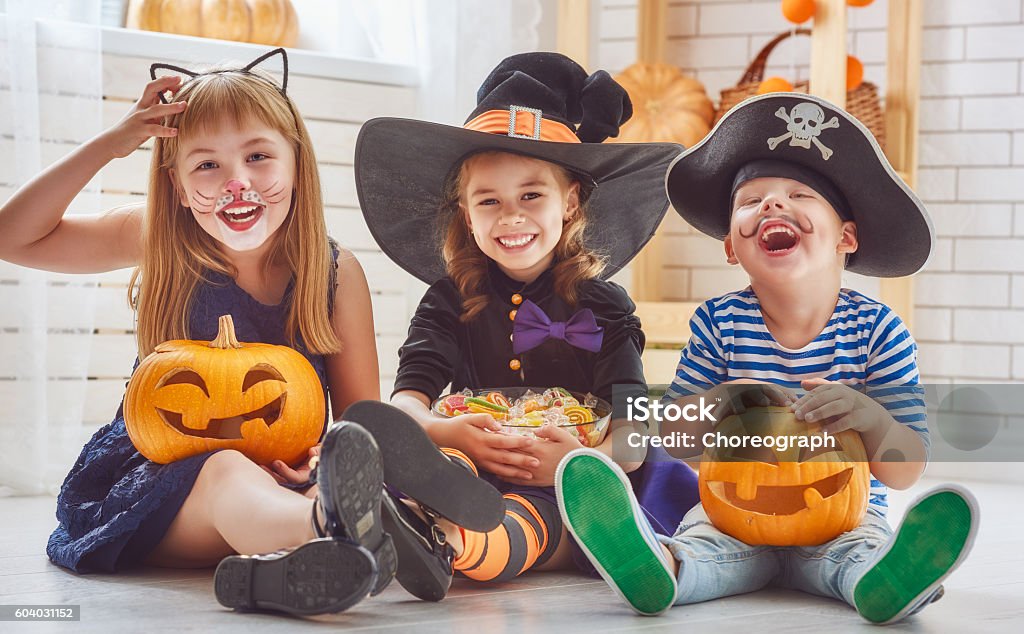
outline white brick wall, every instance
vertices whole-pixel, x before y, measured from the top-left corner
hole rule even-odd
[[[1024,0],[928,0],[925,4],[921,81],[918,193],[930,208],[937,233],[936,248],[926,270],[916,278],[914,335],[920,342],[921,375],[935,382],[1024,380]],[[667,58],[703,82],[715,102],[721,90],[735,85],[749,61],[771,37],[789,28],[775,0],[672,0],[669,11]],[[700,235],[673,216],[662,228],[666,238],[662,284],[667,300],[697,301],[744,285],[743,273],[725,264],[719,243]],[[877,0],[868,7],[848,10],[848,47],[866,66],[866,75],[884,94],[888,0]],[[596,65],[615,73],[635,61],[636,0],[603,0]],[[808,75],[809,38],[792,38],[775,50],[766,73],[802,80]],[[878,281],[850,276],[844,283],[877,297]]]

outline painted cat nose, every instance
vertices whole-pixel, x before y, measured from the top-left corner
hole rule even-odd
[[[240,181],[236,179],[232,179],[226,183],[225,190],[232,194],[235,198],[239,197],[242,190],[246,189],[246,186]]]

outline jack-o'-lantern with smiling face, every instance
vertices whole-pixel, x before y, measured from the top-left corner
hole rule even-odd
[[[700,498],[707,515],[718,529],[750,545],[805,546],[821,544],[859,525],[866,511],[870,484],[870,472],[865,449],[858,433],[850,430],[831,435],[836,446],[800,447],[796,441],[783,452],[774,447],[754,447],[753,443],[734,448],[713,444],[704,452],[699,471]],[[788,407],[749,408],[745,413],[725,418],[714,431],[724,437],[810,437],[822,435],[820,426],[797,420]]]
[[[124,403],[124,413],[127,431],[135,447],[143,456],[157,463],[167,463],[202,453],[224,449],[236,449],[258,464],[268,464],[278,459],[293,466],[306,457],[309,448],[318,441],[325,421],[325,398],[318,376],[305,357],[291,348],[267,344],[240,343],[236,340],[231,316],[220,317],[218,338],[212,342],[179,340],[162,343],[140,363],[128,386]]]

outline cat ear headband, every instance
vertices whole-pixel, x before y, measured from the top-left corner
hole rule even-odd
[[[232,69],[221,69],[203,72],[197,72],[177,66],[163,63],[155,63],[150,66],[151,79],[157,79],[158,71],[165,70],[183,75],[183,84],[190,80],[203,75],[215,74],[227,72],[235,72],[245,74],[271,84],[288,100],[286,92],[289,72],[287,55],[284,48],[277,48],[262,55],[242,68]],[[280,55],[283,71],[282,84],[279,86],[265,76],[251,71],[258,65],[276,55]],[[170,103],[161,92],[158,97],[165,104]]]

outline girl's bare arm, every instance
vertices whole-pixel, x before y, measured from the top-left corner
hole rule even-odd
[[[185,107],[183,103],[161,104],[158,97],[161,91],[177,89],[181,78],[166,77],[148,83],[139,100],[120,122],[79,147],[46,169],[18,190],[0,209],[0,258],[23,266],[68,273],[102,272],[138,264],[141,251],[142,206],[126,206],[100,215],[64,217],[65,212],[74,198],[99,171],[113,159],[126,156],[151,136],[173,136],[178,131],[161,125],[165,116],[181,112]]]

